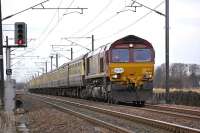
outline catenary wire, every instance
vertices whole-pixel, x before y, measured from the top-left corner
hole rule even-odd
[[[52,22],[56,16],[57,10],[52,17],[48,24],[45,28],[40,35],[38,40],[40,40],[41,39],[43,34],[46,32],[47,32],[47,31],[50,26]],[[30,53],[30,51],[27,51],[17,56],[17,57],[32,53],[33,52],[39,48],[39,46],[43,45],[40,43],[39,42],[37,46],[36,44],[34,49],[33,47],[33,49]],[[61,0],[59,3],[58,7],[60,7],[63,1],[64,0]],[[12,64],[14,65],[21,61],[23,59],[21,59],[16,62]]]
[[[51,30],[50,29],[48,33],[41,42],[37,43],[39,44],[34,47],[36,48],[32,48],[34,49],[30,52],[31,51],[27,51],[17,56],[21,56],[24,55],[29,54],[37,50],[43,43],[41,43],[45,41],[45,40],[49,35],[56,27],[57,24],[55,25],[54,26]],[[52,22],[56,16],[57,11],[56,11],[51,19],[51,20],[41,34],[41,36],[46,32],[47,32],[47,31],[50,26]],[[60,7],[61,3],[62,5],[63,0],[61,0],[58,7]],[[74,0],[70,3],[69,7],[73,4]],[[42,38],[42,37],[39,37],[39,39]]]
[[[108,7],[112,4],[113,0],[111,0],[105,5],[107,6],[103,7],[101,11],[97,13],[98,14],[85,25],[81,28],[76,31],[76,32],[71,35],[72,36],[73,36],[78,33],[84,30],[90,25],[94,22],[95,22],[96,19],[104,12],[105,12]]]
[[[122,28],[116,32],[107,36],[102,37],[95,40],[97,41],[111,37],[120,33],[123,31],[124,31],[135,25],[142,20],[152,13],[154,11],[150,11],[148,12],[142,16],[138,19],[134,21],[126,26]],[[160,3],[156,6],[155,7],[154,9],[153,7],[154,10],[161,6],[164,2],[163,0],[161,3]]]
[[[56,11],[49,22],[45,28],[39,36],[39,40],[38,38],[39,41],[43,36],[41,35],[45,34],[45,31],[46,33],[48,29],[56,16],[57,11]],[[25,55],[25,54],[34,52],[38,47],[40,44],[39,42],[38,44],[33,46],[36,48],[33,48],[33,50],[31,52],[27,51],[17,56],[20,56]],[[61,3],[62,5],[63,0],[61,0],[58,7],[60,7]]]

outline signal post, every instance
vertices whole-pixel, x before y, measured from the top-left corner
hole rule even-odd
[[[4,107],[5,111],[13,111],[15,108],[15,89],[14,87],[15,81],[11,79],[12,72],[11,65],[11,57],[10,59],[11,52],[11,48],[13,47],[18,48],[23,47],[27,47],[27,27],[26,23],[22,22],[16,22],[15,24],[14,41],[15,41],[14,43],[18,45],[8,45],[8,36],[6,36],[6,46],[2,46],[6,48],[6,72],[7,78],[5,84],[4,101]]]

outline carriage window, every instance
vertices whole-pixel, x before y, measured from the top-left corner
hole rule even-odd
[[[129,60],[129,50],[127,49],[113,49],[112,52],[112,62],[128,62]]]
[[[134,49],[133,52],[133,57],[135,62],[144,62],[151,61],[152,58],[151,55],[152,54],[151,49]]]

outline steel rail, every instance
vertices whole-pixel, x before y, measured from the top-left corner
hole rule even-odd
[[[171,123],[158,120],[156,120],[139,116],[128,114],[120,112],[110,110],[97,107],[86,105],[69,101],[63,100],[64,99],[53,98],[48,96],[44,96],[32,94],[31,95],[38,97],[46,98],[47,99],[56,100],[62,102],[63,102],[74,105],[85,108],[95,111],[107,114],[118,117],[122,118],[127,120],[134,121],[148,125],[149,125],[156,128],[163,129],[167,131],[181,133],[200,133],[200,129],[197,129],[189,127]]]
[[[145,106],[152,109],[159,109],[167,111],[182,113],[192,115],[198,116],[200,119],[200,110],[185,109],[183,108],[170,107],[157,105],[152,105],[149,104]]]
[[[189,110],[189,113],[187,112],[188,110],[184,110],[186,109],[179,111],[173,111],[170,107],[169,109],[167,108],[168,109],[164,108],[166,107],[162,108],[157,107],[158,105],[154,105],[146,104],[148,105],[144,105],[146,106],[142,108],[140,107],[136,107],[130,106],[133,108],[139,110],[147,111],[155,113],[160,113],[162,114],[174,116],[188,119],[200,120],[200,114],[197,113],[200,113],[199,111],[198,111]],[[122,105],[118,105],[121,107],[126,107],[128,106]],[[191,114],[190,111],[192,112]],[[155,107],[153,106],[157,106]]]
[[[200,121],[200,116],[196,115],[188,114],[184,112],[185,113],[174,112],[170,110],[161,110],[150,108],[143,108],[133,107],[139,110],[148,111],[154,113],[158,113],[166,115],[169,115],[177,117],[189,119],[198,120]]]

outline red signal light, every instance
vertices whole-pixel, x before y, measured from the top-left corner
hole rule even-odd
[[[23,40],[19,40],[18,39],[17,44],[20,45],[24,44]]]

